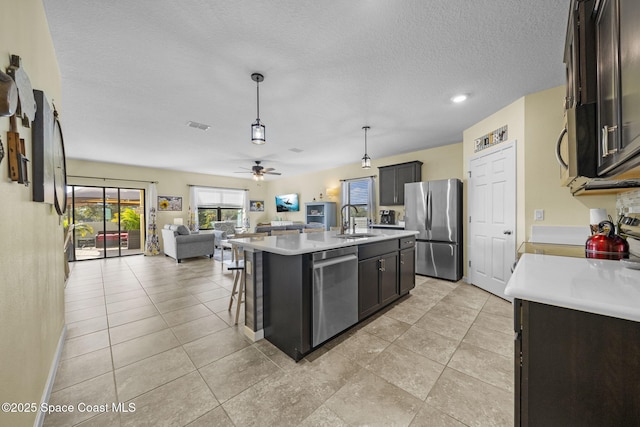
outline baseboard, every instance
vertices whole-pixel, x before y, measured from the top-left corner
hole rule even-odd
[[[245,336],[252,340],[254,342],[258,341],[264,338],[264,330],[262,329],[258,331],[254,331],[249,328],[250,327],[244,326],[244,332]]]
[[[40,403],[48,403],[54,383],[57,370],[61,357],[64,345],[67,329],[66,323],[64,324],[59,339],[55,355],[50,368],[47,380]],[[36,419],[34,423],[34,427],[41,427],[44,421],[45,413],[38,410]]]

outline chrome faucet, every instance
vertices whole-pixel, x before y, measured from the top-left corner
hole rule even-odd
[[[340,233],[343,234],[347,231],[349,227],[349,223],[345,221],[345,208],[350,208],[350,207],[354,208],[357,214],[358,210],[356,206],[350,204],[346,204],[342,206],[341,211],[341,224]],[[355,220],[354,223],[353,231],[355,234]]]

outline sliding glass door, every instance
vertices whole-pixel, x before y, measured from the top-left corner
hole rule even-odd
[[[140,254],[144,246],[144,189],[104,187],[70,186],[68,190],[69,207],[66,220],[66,224],[74,224],[72,235],[73,250],[68,251],[70,261],[104,258]]]

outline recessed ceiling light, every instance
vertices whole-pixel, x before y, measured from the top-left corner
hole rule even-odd
[[[465,101],[468,97],[466,94],[460,94],[451,98],[451,101],[455,103],[460,103]]]

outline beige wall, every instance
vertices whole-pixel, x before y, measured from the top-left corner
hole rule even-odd
[[[323,196],[323,201],[334,201],[340,208],[340,180],[373,175],[378,175],[378,167],[412,161],[422,161],[422,181],[439,179],[454,178],[462,179],[463,175],[461,160],[462,152],[462,143],[458,143],[379,159],[372,159],[372,167],[368,170],[362,169],[359,160],[355,163],[340,167],[293,177],[285,177],[268,182],[266,200],[266,216],[268,221],[273,219],[277,216],[287,220],[305,221],[304,203],[312,202],[314,198],[318,201],[321,192]],[[275,194],[298,193],[301,206],[300,212],[294,213],[275,213]],[[395,206],[383,207],[378,205],[376,211],[382,208],[393,209],[397,211],[397,219],[404,216],[403,206]],[[325,195],[327,189],[336,189],[337,195],[329,198]],[[379,197],[376,179],[376,201]],[[377,211],[375,215],[376,222],[380,220]]]
[[[474,140],[504,125],[508,125],[508,140],[517,140],[517,215],[516,248],[530,237],[531,225],[565,226],[588,225],[590,208],[597,207],[606,208],[608,213],[615,217],[615,195],[573,197],[567,188],[560,185],[560,171],[555,156],[555,145],[563,123],[563,112],[562,101],[565,93],[564,86],[560,86],[526,96],[503,108],[465,131],[463,135],[464,155],[463,162],[466,177],[469,167],[469,162],[473,155]],[[534,209],[544,209],[544,221],[533,221]],[[465,276],[468,263],[467,250],[465,250]],[[467,244],[465,229],[465,249]]]
[[[0,191],[2,198],[0,205],[0,219],[3,243],[0,247],[0,391],[0,402],[40,402],[55,354],[64,323],[64,300],[63,231],[57,214],[51,205],[32,202],[32,188],[12,182],[8,179],[8,160],[6,156],[0,165]],[[11,54],[19,55],[33,87],[44,91],[50,101],[54,99],[63,116],[61,97],[60,75],[41,0],[0,0],[0,68],[5,72]],[[0,425],[21,426],[34,425],[35,413],[9,414],[0,412]],[[20,136],[25,139],[27,158],[32,158],[31,130],[19,126]],[[9,129],[9,118],[0,116],[0,136],[8,153],[6,133]]]
[[[568,188],[559,185],[560,170],[555,157],[556,142],[563,125],[563,110],[562,101],[565,95],[564,85],[525,96],[525,159],[525,195],[524,218],[526,238],[530,236],[531,225],[574,225],[587,226],[589,222],[589,208],[606,208],[609,215],[616,219],[616,195],[585,196],[573,197]],[[544,221],[534,221],[534,209],[544,209]]]
[[[257,182],[251,179],[245,179],[181,172],[170,170],[85,161],[69,159],[67,163],[69,185],[108,186],[127,188],[141,188],[147,190],[150,181],[157,181],[156,187],[158,195],[171,196],[179,196],[183,198],[183,208],[181,212],[158,212],[157,217],[158,228],[160,229],[166,224],[172,224],[175,218],[182,218],[187,225],[189,204],[189,185],[194,185],[242,189],[249,189],[249,199],[262,201],[265,197],[266,182]],[[265,217],[265,213],[250,213],[250,222],[252,226]],[[119,179],[97,179],[77,178],[82,177],[113,178]]]
[[[189,184],[208,186],[247,189],[251,200],[263,200],[265,204],[265,211],[261,213],[250,213],[250,223],[253,228],[258,222],[269,222],[277,217],[293,221],[305,221],[304,203],[321,200],[319,195],[323,193],[322,201],[333,201],[340,205],[340,180],[378,174],[378,166],[383,166],[417,160],[422,161],[422,179],[427,180],[451,178],[462,178],[461,156],[462,152],[462,143],[439,147],[373,160],[371,170],[362,170],[359,162],[337,168],[301,175],[257,182],[252,179],[242,179],[210,175],[196,174],[169,170],[129,166],[69,159],[67,165],[70,185],[116,186],[148,189],[148,182],[130,182],[125,180],[158,181],[157,187],[158,195],[183,196],[183,212],[159,212],[157,217],[159,229],[167,223],[173,223],[173,218],[182,217],[186,225],[189,194]],[[298,193],[301,206],[300,212],[277,213],[275,207],[275,195]],[[119,178],[119,180],[77,178],[85,176],[104,178]],[[327,189],[336,189],[336,195],[332,197],[327,196]],[[398,211],[403,214],[403,206],[390,206]]]

